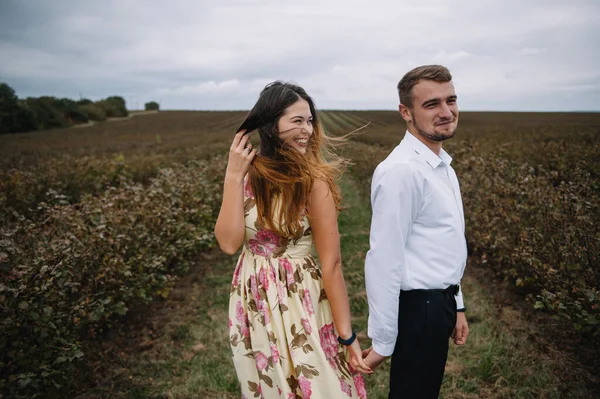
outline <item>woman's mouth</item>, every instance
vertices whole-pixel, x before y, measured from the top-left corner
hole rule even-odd
[[[299,146],[304,148],[308,146],[308,138],[303,138],[305,139],[294,139],[293,141]]]

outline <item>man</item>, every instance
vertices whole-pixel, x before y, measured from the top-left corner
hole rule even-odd
[[[458,121],[457,99],[450,72],[443,66],[429,65],[415,68],[406,74],[398,84],[400,100],[399,111],[407,126],[407,131],[402,141],[376,169],[373,176],[371,193],[372,213],[370,245],[365,264],[365,275],[369,308],[368,333],[374,345],[362,353],[371,369],[391,355],[390,386],[389,398],[437,398],[442,383],[450,336],[457,345],[464,345],[469,333],[460,283],[466,263],[467,251],[464,233],[464,217],[459,184],[451,163],[452,159],[442,148],[442,142],[454,136]]]

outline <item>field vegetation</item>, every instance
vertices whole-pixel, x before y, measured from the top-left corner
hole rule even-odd
[[[56,129],[0,136],[0,397],[29,397],[218,398],[239,396],[226,336],[227,301],[234,258],[217,253],[212,231],[220,203],[222,182],[230,140],[246,112],[159,112],[113,122],[101,122],[82,129]],[[444,398],[526,398],[593,397],[598,394],[598,355],[600,351],[600,226],[600,173],[597,167],[600,114],[474,113],[462,113],[457,136],[446,144],[462,186],[470,257],[464,284],[472,332],[468,346],[452,349],[443,391]],[[339,150],[354,162],[341,181],[345,201],[340,221],[345,269],[356,327],[366,347],[367,306],[362,268],[368,246],[370,177],[375,167],[400,140],[405,129],[398,113],[389,111],[328,111],[321,114],[326,130],[335,136],[369,124]],[[386,366],[366,382],[371,397],[385,397]]]

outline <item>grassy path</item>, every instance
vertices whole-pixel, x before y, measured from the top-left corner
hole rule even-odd
[[[111,365],[111,370],[101,369],[102,378],[98,386],[78,397],[87,398],[239,398],[239,391],[227,340],[227,311],[230,283],[235,259],[215,252],[204,256],[199,263],[204,266],[181,281],[167,300],[155,302],[139,323],[124,326],[119,337],[107,345],[104,363]],[[487,291],[479,285],[468,268],[463,284],[467,304],[471,333],[468,344],[460,349],[452,345],[442,392],[442,398],[537,398],[590,397],[581,383],[574,381],[565,381],[562,372],[568,365],[559,352],[548,350],[540,351],[540,345],[529,340],[533,328],[523,316],[510,308],[497,308]],[[339,223],[345,276],[350,296],[355,328],[364,347],[370,345],[366,333],[368,308],[364,284],[363,266],[369,238],[370,208],[367,196],[360,194],[354,182],[347,173],[341,183],[345,200]],[[386,362],[374,375],[366,378],[369,398],[386,398],[389,365]]]

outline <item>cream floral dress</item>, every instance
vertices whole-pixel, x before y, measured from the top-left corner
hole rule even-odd
[[[367,398],[362,374],[354,371],[346,360],[346,348],[338,343],[330,306],[323,288],[321,269],[310,254],[312,245],[311,229],[305,216],[304,221],[304,233],[292,239],[283,238],[258,225],[256,205],[250,186],[246,181],[244,193],[245,222],[246,230],[243,250],[233,276],[229,309],[229,333],[234,363],[241,387],[243,399],[258,398],[308,399]]]

